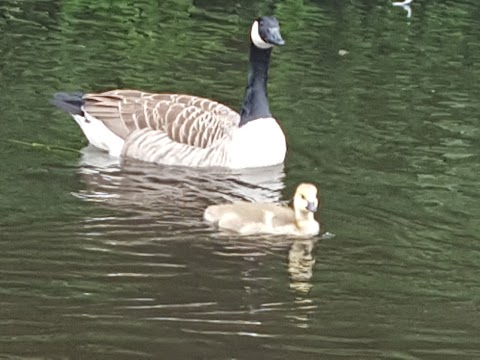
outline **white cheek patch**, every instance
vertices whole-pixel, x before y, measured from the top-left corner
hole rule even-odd
[[[268,49],[273,47],[274,45],[268,43],[264,41],[261,37],[259,33],[259,30],[258,21],[254,21],[251,31],[251,39],[254,45],[259,48],[262,49]]]

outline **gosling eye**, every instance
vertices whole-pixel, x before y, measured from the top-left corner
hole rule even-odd
[[[301,198],[301,199],[306,200],[305,194],[304,196],[302,193]]]

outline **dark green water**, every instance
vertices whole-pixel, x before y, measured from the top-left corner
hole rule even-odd
[[[1,0],[0,13],[0,359],[480,359],[480,128],[480,3],[471,0],[449,1],[418,0],[412,4],[413,17],[386,1],[173,1]],[[271,108],[288,135],[289,153],[284,170],[222,174],[130,162],[120,165],[105,155],[90,151],[71,152],[8,142],[14,140],[82,150],[86,143],[74,121],[47,103],[54,91],[134,88],[162,92],[183,92],[212,98],[239,109],[246,78],[248,29],[254,16],[273,12],[280,20],[286,45],[273,51],[270,84]],[[295,243],[290,239],[220,237],[201,221],[202,210],[209,204],[239,198],[275,200],[288,197],[298,181],[315,181],[321,188],[322,204],[319,216],[325,230],[335,237]]]

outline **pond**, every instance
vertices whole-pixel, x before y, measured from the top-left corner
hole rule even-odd
[[[480,5],[475,1],[414,1],[408,11],[387,1],[341,1],[287,0],[282,1],[100,0],[6,0],[0,3],[0,154],[0,357],[7,359],[192,359],[480,359],[480,135],[478,118],[480,113]],[[279,20],[286,45],[273,50],[269,82],[270,108],[288,136],[288,154],[284,167],[228,172],[153,165],[132,160],[121,162],[89,147],[75,121],[48,103],[56,91],[98,91],[119,88],[184,93],[211,98],[239,110],[246,82],[249,26],[259,14],[274,14]],[[283,201],[291,197],[296,185],[304,180],[318,184],[322,196],[318,216],[325,235],[298,242],[288,237],[224,236],[202,221],[202,209],[211,204],[239,200]]]

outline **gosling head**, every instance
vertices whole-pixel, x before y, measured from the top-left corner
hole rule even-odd
[[[258,48],[263,49],[267,49],[271,48],[276,45],[280,46],[284,45],[284,41],[281,36],[279,23],[277,19],[273,16],[263,16],[254,21],[251,30],[251,40],[254,45]]]
[[[318,205],[317,192],[318,194],[317,188],[313,184],[305,183],[301,183],[297,188],[293,200],[293,206],[295,211],[305,216],[311,215],[313,218],[313,214],[317,211]]]

